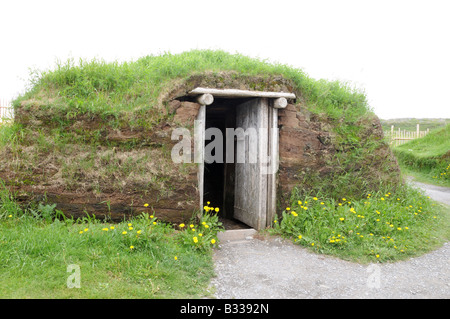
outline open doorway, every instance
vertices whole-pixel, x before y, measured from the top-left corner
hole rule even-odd
[[[205,108],[204,117],[205,140],[203,147],[204,156],[202,188],[203,194],[202,202],[205,206],[209,201],[211,206],[219,207],[219,216],[227,229],[247,228],[264,229],[275,212],[275,183],[274,172],[267,172],[268,159],[274,154],[278,155],[278,144],[273,144],[278,141],[278,136],[272,136],[272,129],[277,127],[276,109],[269,107],[269,100],[264,98],[236,98],[232,99],[216,98],[213,103]]]
[[[215,140],[217,136],[206,137],[204,146],[207,150],[209,144],[221,142],[223,146],[223,151],[220,155],[218,149],[211,147],[212,160],[205,156],[203,180],[203,203],[206,205],[209,201],[211,206],[219,208],[219,218],[226,229],[235,229],[250,228],[250,226],[234,218],[235,174],[235,160],[231,161],[226,159],[226,145],[232,144],[235,149],[236,143],[236,137],[232,137],[233,140],[229,141],[230,136],[226,136],[226,128],[236,129],[236,107],[244,102],[244,99],[219,99],[214,100],[213,104],[206,107],[205,114],[205,131],[212,128],[220,131],[222,137],[221,141]]]
[[[257,230],[263,229],[271,225],[276,211],[276,173],[278,169],[278,143],[279,139],[278,130],[278,109],[287,107],[287,99],[295,99],[295,94],[283,92],[252,91],[233,89],[219,89],[198,87],[188,92],[188,96],[200,104],[194,127],[195,132],[194,151],[195,162],[199,164],[198,177],[200,205],[201,210],[209,201],[211,205],[220,209],[220,217],[232,221],[237,221]],[[220,156],[215,153],[215,149],[211,147],[211,143],[221,145],[222,152]],[[217,141],[209,131],[212,127],[220,137],[221,141]],[[233,153],[228,150],[231,142]],[[209,156],[214,157],[213,161],[208,160]],[[228,130],[233,130],[233,134],[228,134]]]

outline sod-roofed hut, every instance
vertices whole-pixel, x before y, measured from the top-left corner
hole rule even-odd
[[[397,163],[384,139],[379,119],[370,111],[365,95],[345,84],[312,79],[298,69],[219,51],[191,51],[175,55],[150,56],[126,63],[96,61],[59,64],[52,70],[43,72],[32,82],[29,91],[15,100],[15,123],[8,130],[10,143],[1,146],[0,177],[24,205],[37,200],[55,204],[64,214],[78,217],[87,214],[114,219],[121,219],[144,212],[156,214],[162,220],[175,223],[185,222],[210,202],[223,218],[236,219],[258,230],[270,225],[274,216],[287,206],[292,194],[313,192],[332,197],[360,197],[383,184],[396,185],[400,182]]]

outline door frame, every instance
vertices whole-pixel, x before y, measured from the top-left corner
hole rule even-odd
[[[264,142],[267,146],[269,160],[274,161],[269,164],[273,171],[267,172],[264,185],[261,187],[267,187],[267,197],[263,206],[265,211],[260,211],[259,222],[255,225],[249,225],[258,230],[263,229],[271,225],[276,213],[276,173],[278,169],[279,161],[279,145],[278,122],[278,109],[287,107],[287,99],[295,99],[295,94],[291,93],[281,92],[252,91],[229,89],[219,89],[201,88],[199,87],[189,92],[189,95],[196,96],[196,100],[200,106],[195,122],[194,129],[195,136],[194,141],[194,159],[198,166],[198,183],[200,200],[199,205],[200,211],[203,211],[204,204],[203,200],[205,145],[206,107],[212,104],[215,96],[229,99],[247,97],[259,99],[261,105],[267,103],[268,135]]]

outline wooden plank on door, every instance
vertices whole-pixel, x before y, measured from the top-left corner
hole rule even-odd
[[[236,127],[243,129],[246,134],[244,136],[245,148],[244,163],[235,162],[235,194],[234,217],[246,224],[258,230],[266,227],[267,199],[267,174],[262,174],[262,167],[261,154],[268,156],[268,113],[269,109],[267,99],[256,98],[237,106],[236,115]],[[256,140],[252,136],[256,131]],[[238,147],[236,152],[243,151]],[[251,161],[255,158],[255,162]],[[238,159],[240,154],[237,154]]]

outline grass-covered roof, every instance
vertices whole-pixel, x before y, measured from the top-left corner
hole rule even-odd
[[[165,54],[158,56],[147,56],[131,62],[107,62],[96,59],[88,61],[81,60],[76,63],[73,59],[62,63],[57,63],[54,69],[43,71],[34,71],[34,77],[30,84],[30,90],[15,101],[14,106],[36,105],[55,115],[74,116],[81,114],[90,114],[112,119],[122,118],[133,124],[137,118],[145,118],[150,122],[158,121],[165,103],[172,97],[170,92],[181,94],[183,89],[193,89],[189,85],[201,84],[217,87],[229,87],[259,90],[278,90],[280,81],[288,82],[287,86],[300,97],[312,112],[325,115],[329,118],[354,121],[368,112],[369,108],[366,97],[363,92],[355,89],[346,83],[336,81],[314,80],[301,70],[287,65],[273,63],[237,54],[231,54],[223,51],[196,50],[178,54]]]

